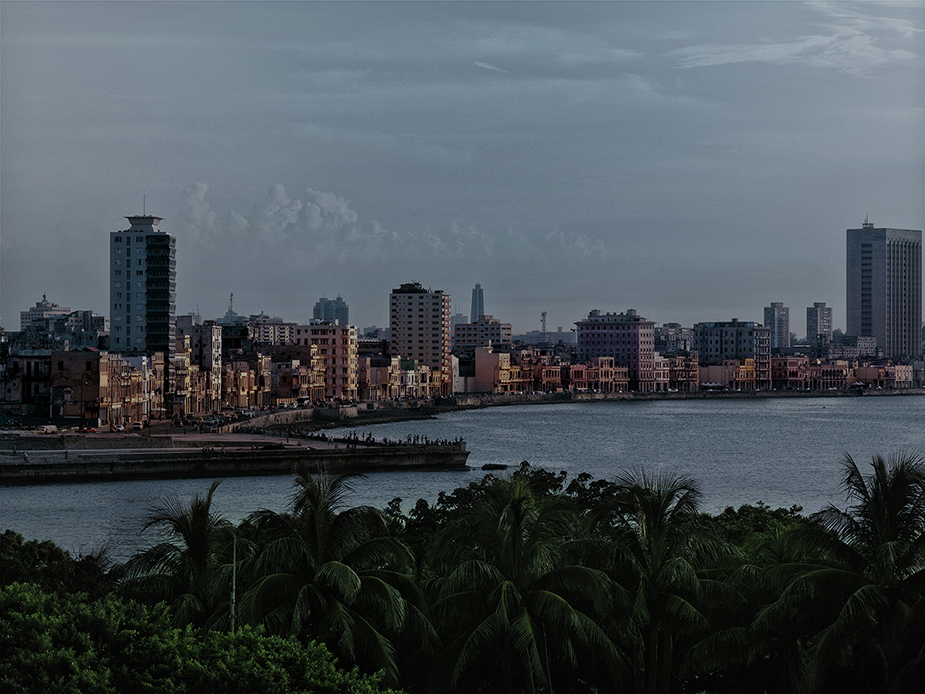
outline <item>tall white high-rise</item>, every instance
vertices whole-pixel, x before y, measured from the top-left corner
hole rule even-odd
[[[110,233],[110,350],[116,352],[163,352],[168,359],[175,354],[176,241],[175,236],[157,229],[162,218],[150,216],[127,216],[130,225],[128,229]]]
[[[769,306],[764,308],[764,326],[771,329],[771,349],[777,349],[790,347],[789,308],[783,306],[783,302],[772,302]]]
[[[447,393],[452,374],[450,343],[450,295],[442,290],[426,290],[418,283],[406,283],[393,290],[390,296],[390,326],[389,349],[391,355],[416,360],[432,369],[441,371],[444,388]]]
[[[866,219],[861,229],[847,229],[847,280],[846,284],[847,334],[861,337],[874,336],[885,357],[894,359],[922,357],[921,329],[922,317],[922,231],[876,227]]]
[[[471,323],[476,323],[481,316],[485,315],[483,290],[478,282],[472,290],[471,309],[469,319]]]

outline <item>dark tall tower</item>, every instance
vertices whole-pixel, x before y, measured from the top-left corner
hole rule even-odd
[[[469,319],[471,323],[476,323],[481,316],[485,315],[483,291],[480,284],[477,283],[472,291],[471,308]]]
[[[922,231],[887,228],[877,228],[866,219],[861,229],[847,229],[847,290],[846,294],[847,316],[847,332],[850,336],[874,336],[885,357],[894,359],[918,357],[922,355],[921,329],[922,315]]]

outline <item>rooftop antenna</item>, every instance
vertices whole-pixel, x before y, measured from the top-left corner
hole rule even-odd
[[[146,198],[144,194],[143,197],[143,216],[146,216]]]
[[[863,224],[863,228],[873,228],[874,224],[870,222],[869,221],[869,214],[865,214],[865,220]]]

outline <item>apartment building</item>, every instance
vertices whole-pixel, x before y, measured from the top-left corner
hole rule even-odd
[[[812,307],[807,307],[806,312],[806,339],[809,344],[818,347],[827,344],[831,342],[833,332],[832,311],[832,307],[827,307],[825,302],[814,302]]]
[[[730,321],[697,323],[694,327],[695,341],[701,366],[720,365],[726,360],[754,359],[755,387],[760,390],[771,388],[771,357],[770,352],[771,328],[751,321],[741,321],[734,318]]]
[[[110,352],[163,352],[169,359],[173,356],[175,345],[176,241],[174,236],[160,230],[158,226],[162,219],[154,216],[127,216],[130,225],[128,229],[110,233]]]
[[[390,355],[415,360],[436,372],[440,372],[441,394],[448,394],[452,373],[449,329],[451,302],[449,294],[441,290],[424,289],[420,283],[405,283],[390,293],[390,334],[389,347]]]
[[[784,307],[782,302],[772,302],[769,306],[764,308],[764,326],[770,329],[770,346],[772,350],[779,350],[790,346],[790,334],[789,311],[789,307]]]
[[[655,387],[654,353],[654,322],[646,320],[633,309],[629,309],[624,313],[603,313],[598,310],[592,310],[586,319],[576,322],[577,330],[578,360],[583,361],[605,356],[614,358],[614,366],[628,368],[630,389],[642,392],[652,392]]]
[[[305,325],[295,325],[293,339],[295,345],[313,345],[317,347],[319,356],[323,362],[325,377],[325,397],[331,399],[354,400],[358,397],[358,373],[357,328],[351,325],[338,325],[331,323],[320,323]]]
[[[482,315],[475,321],[467,323],[458,323],[454,326],[453,349],[458,350],[472,349],[476,347],[499,346],[510,346],[512,342],[512,329],[510,323],[502,323],[490,315]]]

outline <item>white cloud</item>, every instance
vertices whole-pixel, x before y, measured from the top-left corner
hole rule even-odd
[[[817,68],[828,68],[851,74],[866,75],[875,67],[916,58],[916,54],[906,49],[882,47],[883,41],[873,34],[879,31],[896,32],[907,38],[922,31],[906,20],[870,16],[830,3],[812,3],[811,7],[825,14],[828,21],[821,25],[822,32],[784,41],[765,40],[754,43],[694,45],[668,52],[668,56],[675,59],[679,67],[688,68],[705,67],[749,62],[785,65],[799,64]]]
[[[606,253],[605,246],[584,236],[557,231],[540,235],[508,228],[498,233],[488,233],[471,225],[465,226],[457,220],[449,222],[445,228],[395,231],[386,229],[376,220],[361,220],[348,200],[333,193],[307,189],[301,198],[291,197],[282,184],[275,184],[268,189],[264,198],[251,206],[246,216],[231,210],[221,214],[215,211],[208,200],[209,185],[197,183],[189,187],[186,194],[186,215],[182,223],[184,237],[203,243],[204,252],[215,252],[217,248],[234,246],[234,252],[245,257],[270,252],[283,264],[307,264],[314,267],[323,267],[331,263],[351,263],[359,266],[383,261],[414,264],[423,259],[438,260],[465,258],[484,261],[540,252],[543,257],[567,257],[602,258]],[[285,249],[286,256],[279,256],[279,248]]]
[[[499,72],[504,73],[508,73],[509,71],[497,67],[484,62],[473,61],[473,65],[486,70]]]

